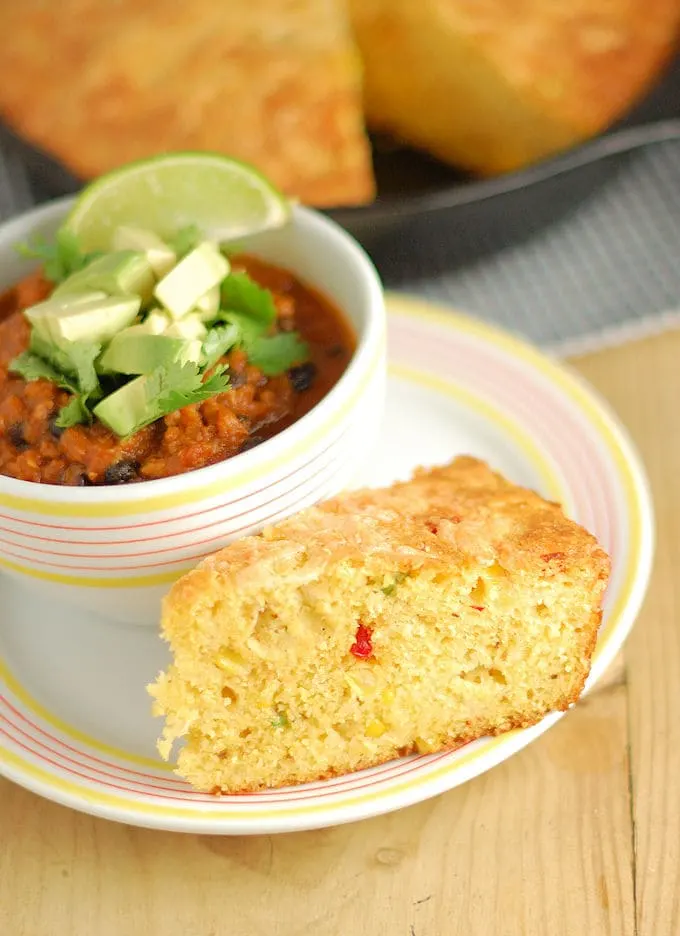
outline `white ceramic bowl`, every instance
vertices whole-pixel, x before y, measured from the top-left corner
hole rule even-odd
[[[290,226],[251,238],[247,250],[293,271],[333,300],[352,322],[358,335],[357,349],[341,380],[316,407],[290,427],[258,447],[220,463],[175,477],[115,487],[76,488],[34,483],[0,476],[0,568],[34,587],[51,592],[54,600],[71,602],[104,616],[134,623],[157,624],[160,598],[172,582],[204,556],[237,537],[250,533],[339,492],[350,483],[370,451],[382,413],[385,383],[385,315],[381,285],[373,266],[356,242],[333,222],[312,211],[296,207]],[[64,199],[28,213],[0,227],[0,286],[7,287],[30,271],[33,264],[17,256],[13,245],[37,234],[52,236],[72,201]]]

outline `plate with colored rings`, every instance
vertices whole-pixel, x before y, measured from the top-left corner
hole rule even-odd
[[[146,686],[167,663],[167,651],[155,630],[117,624],[65,607],[57,607],[32,594],[30,586],[2,577],[0,583],[3,617],[0,627],[0,774],[49,799],[98,816],[142,826],[208,834],[259,834],[310,829],[353,821],[405,807],[444,792],[480,774],[514,754],[553,725],[562,713],[552,714],[533,727],[474,742],[455,751],[404,758],[364,771],[302,786],[239,796],[210,796],[194,792],[156,755],[155,742],[162,724],[152,717]],[[463,452],[483,459],[512,480],[562,504],[567,513],[595,534],[612,557],[612,574],[587,689],[596,682],[621,647],[638,613],[649,579],[653,550],[653,513],[644,470],[624,430],[596,395],[568,370],[521,341],[466,316],[400,296],[388,300],[390,377],[378,455],[356,482],[379,486],[406,477],[416,465],[439,464]]]

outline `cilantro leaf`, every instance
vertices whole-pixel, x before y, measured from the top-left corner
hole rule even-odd
[[[75,373],[81,393],[89,397],[100,391],[98,376],[95,369],[94,363],[101,352],[102,348],[100,343],[81,340],[77,341],[64,342],[61,348],[61,352],[68,361],[73,373]]]
[[[173,248],[179,260],[193,249],[198,244],[201,239],[201,231],[197,226],[192,224],[183,227],[178,230],[173,237],[169,238],[167,242]]]
[[[229,385],[229,379],[226,372],[227,368],[223,366],[216,368],[210,377],[204,383],[197,368],[193,364],[196,374],[196,380],[190,388],[187,384],[183,388],[169,387],[157,397],[156,405],[159,409],[159,417],[166,415],[190,405],[199,404],[212,397],[227,390]]]
[[[229,385],[229,380],[228,369],[225,364],[215,368],[206,381],[204,379],[200,393],[205,394],[216,395],[225,391]],[[209,397],[205,396],[206,400]]]
[[[145,379],[146,415],[128,431],[128,435],[132,435],[144,427],[163,417],[189,405],[198,404],[228,389],[228,377],[225,366],[216,368],[210,377],[204,381],[201,369],[193,362],[180,363],[176,361],[168,365],[158,367]]]
[[[33,331],[30,346],[31,350],[22,353],[9,364],[9,371],[18,374],[28,381],[45,379],[70,392],[74,396],[60,412],[57,423],[62,429],[78,423],[92,421],[92,417],[88,404],[91,399],[98,400],[101,396],[101,390],[94,366],[94,362],[102,347],[97,343],[81,341],[77,342],[65,342],[61,348],[50,346]]]
[[[68,356],[55,345],[44,339],[34,328],[31,333],[29,344],[29,350],[46,364],[50,366],[55,373],[54,377],[48,378],[70,390],[77,392],[77,382],[71,378],[75,376],[74,368]]]
[[[24,351],[10,362],[8,368],[10,372],[20,376],[25,380],[30,382],[35,380],[44,379],[52,382],[74,393],[78,392],[75,384],[58,371],[49,363],[31,351]]]
[[[65,429],[81,423],[91,422],[91,415],[83,403],[81,397],[77,396],[73,396],[69,402],[60,409],[58,416],[56,420],[56,425],[60,428]]]
[[[55,369],[50,363],[31,351],[25,351],[9,363],[9,371],[19,375],[28,382],[43,379],[47,380],[68,391],[74,396],[60,411],[56,424],[63,429],[82,422],[91,422],[91,415],[86,407],[87,395],[81,394],[77,383],[64,374]]]
[[[301,340],[297,333],[289,332],[267,337],[261,335],[246,347],[249,362],[261,370],[268,377],[276,376],[290,369],[294,365],[302,362],[309,356],[309,349],[305,342]]]
[[[166,394],[175,391],[183,393],[190,393],[201,385],[201,376],[198,366],[193,362],[183,362],[175,360],[166,365],[155,368],[149,376],[146,385],[147,398],[149,402],[162,400]]]
[[[81,269],[94,259],[101,255],[101,251],[91,252],[83,252],[80,248],[76,237],[70,230],[62,228],[57,232],[53,241],[48,241],[44,238],[37,237],[31,242],[17,245],[16,249],[19,254],[28,258],[40,260],[43,265],[44,276],[55,284],[61,282],[74,272]]]
[[[308,359],[309,351],[307,344],[302,340],[297,332],[290,332],[267,336],[261,322],[242,312],[229,311],[219,313],[223,321],[236,327],[239,333],[237,342],[246,352],[249,362],[258,367],[268,377],[280,375],[294,365]]]
[[[75,377],[77,389],[72,392],[80,392],[88,396],[94,396],[101,392],[94,364],[102,349],[99,343],[82,340],[76,341],[63,341],[59,347],[43,339],[37,331],[32,329],[29,347],[32,352],[50,365],[57,373],[57,377]],[[67,389],[71,389],[75,383],[69,379]],[[57,382],[58,378],[47,378]]]
[[[208,332],[203,342],[202,351],[202,364],[205,369],[211,368],[237,341],[239,337],[239,328],[233,322],[228,324],[211,328]]]
[[[246,348],[259,338],[263,333],[263,329],[260,323],[249,316],[242,313],[229,311],[220,313],[221,320],[227,324],[235,326],[237,330],[237,338],[236,343],[245,348]]]
[[[259,323],[261,331],[265,331],[276,321],[276,309],[272,293],[268,290],[261,287],[244,272],[236,272],[228,275],[223,282],[221,288],[221,305],[230,312],[236,312],[246,315],[255,321]]]
[[[65,267],[59,257],[56,243],[49,243],[42,238],[35,237],[34,241],[23,244],[17,244],[15,249],[20,255],[29,259],[36,259],[42,262],[45,277],[56,284],[66,277]]]

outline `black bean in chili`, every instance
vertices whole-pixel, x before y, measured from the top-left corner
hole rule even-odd
[[[249,450],[257,446],[266,440],[263,437],[256,435],[247,438],[242,444],[238,452],[244,452]]]
[[[117,484],[128,483],[137,479],[138,475],[139,466],[136,461],[128,459],[124,459],[109,466],[106,470],[104,476],[104,483],[112,485]]]
[[[57,422],[59,416],[58,412],[49,417],[48,424],[48,430],[53,438],[60,439],[64,432],[64,428],[58,425]]]
[[[63,471],[62,478],[62,483],[71,486],[91,486],[95,483],[87,475],[84,464],[74,463],[66,466]]]
[[[18,422],[11,425],[7,431],[8,437],[11,442],[17,451],[23,451],[30,446],[29,445],[24,436],[23,423]]]
[[[288,372],[289,379],[293,388],[297,392],[302,392],[309,389],[313,383],[317,373],[316,365],[310,361],[292,368]]]

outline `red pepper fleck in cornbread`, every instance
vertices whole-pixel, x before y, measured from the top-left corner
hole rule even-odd
[[[578,698],[590,669],[610,562],[592,535],[564,516],[560,507],[510,483],[475,459],[464,457],[389,488],[346,494],[219,551],[175,584],[164,602],[162,625],[174,662],[150,689],[156,713],[166,718],[159,750],[167,757],[176,738],[187,739],[179,754],[177,771],[198,790],[237,793],[300,783],[369,767],[407,753],[452,749],[476,738],[534,724],[552,710],[564,710]]]

